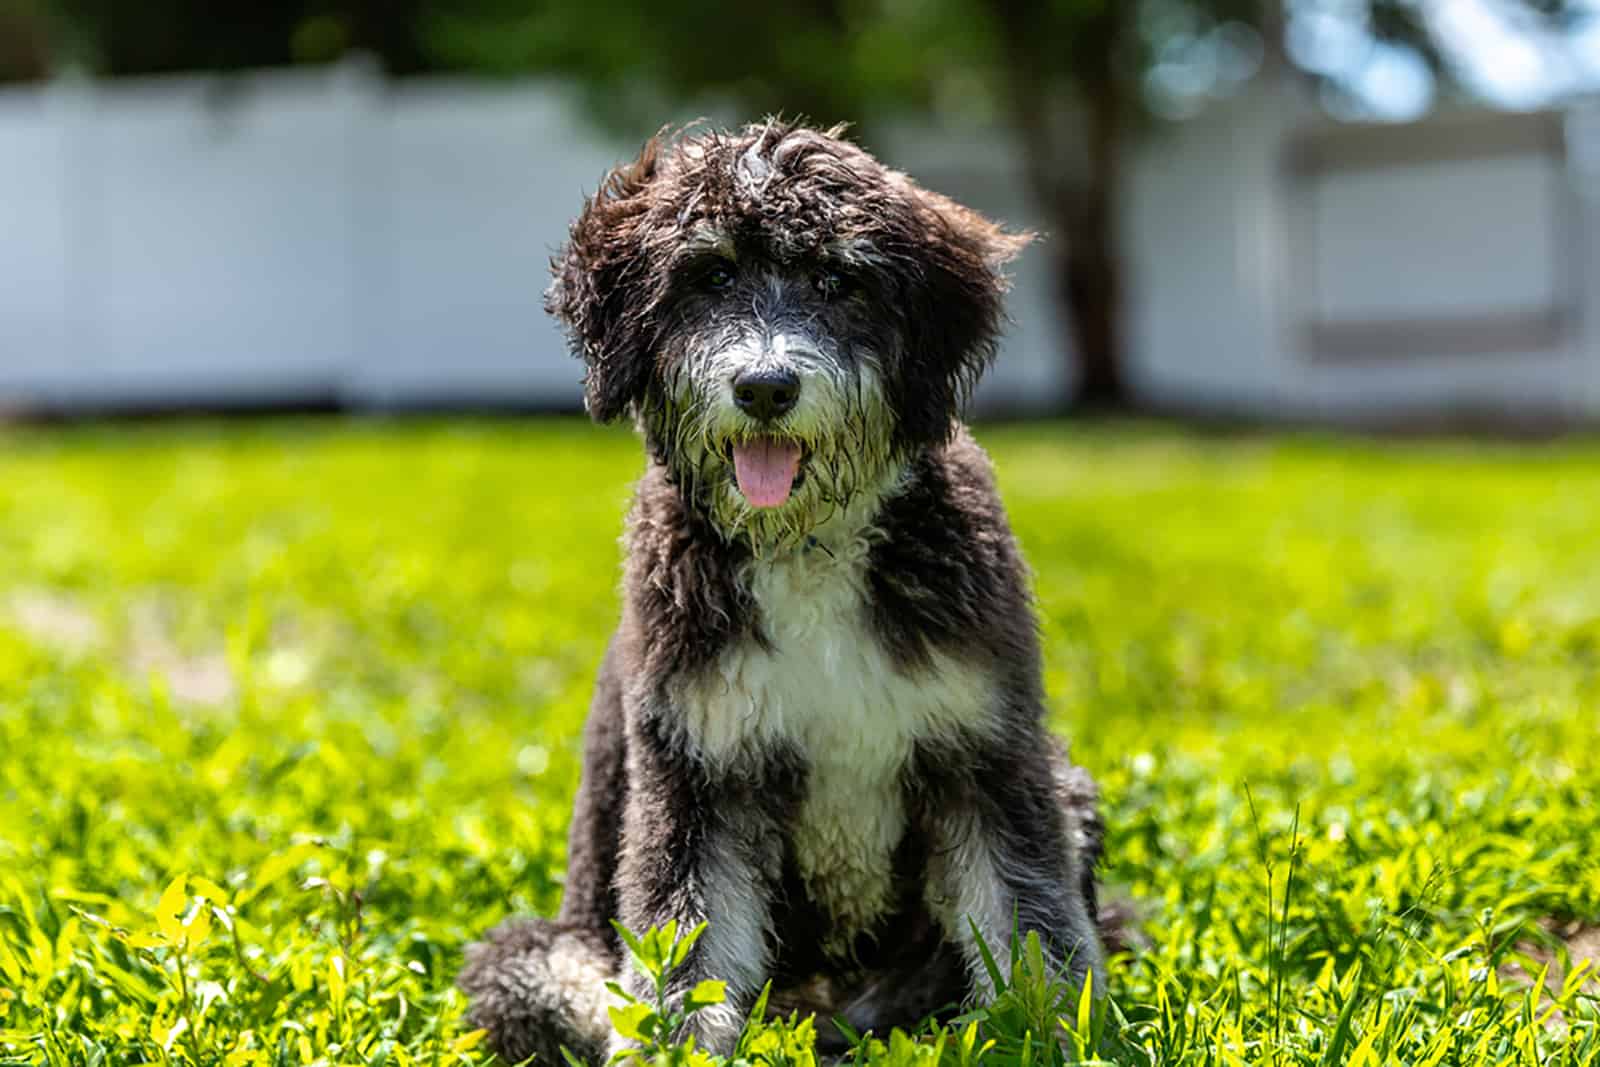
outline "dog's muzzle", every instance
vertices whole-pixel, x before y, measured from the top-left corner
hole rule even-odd
[[[767,434],[761,434],[732,444],[730,450],[737,486],[747,502],[754,508],[775,508],[787,502],[796,484],[803,452],[798,442]],[[732,381],[734,403],[741,413],[764,427],[775,423],[795,407],[800,397],[801,380],[795,372],[786,368],[759,367],[742,371]]]

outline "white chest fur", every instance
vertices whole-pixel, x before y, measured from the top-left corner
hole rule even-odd
[[[930,668],[900,670],[872,630],[865,587],[866,541],[861,539],[829,554],[821,549],[752,564],[747,576],[770,647],[746,639],[724,653],[715,666],[678,693],[691,745],[716,764],[786,742],[804,755],[809,767],[806,796],[790,823],[797,863],[812,897],[829,911],[836,928],[835,948],[883,913],[889,902],[892,853],[906,829],[900,777],[916,741],[983,724],[987,716],[988,679],[968,664],[936,655]]]

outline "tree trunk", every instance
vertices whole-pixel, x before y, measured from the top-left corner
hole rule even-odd
[[[1055,224],[1065,240],[1057,255],[1057,293],[1069,328],[1077,360],[1078,382],[1073,406],[1093,411],[1122,410],[1132,405],[1124,370],[1123,295],[1124,277],[1120,241],[1119,196],[1122,179],[1122,120],[1114,93],[1086,100],[1089,109],[1086,181],[1064,191],[1057,204]]]
[[[1131,403],[1124,371],[1123,286],[1119,207],[1125,127],[1129,112],[1126,78],[1119,65],[1131,17],[1127,0],[1109,0],[1084,18],[1064,26],[1045,0],[992,0],[990,6],[1005,52],[1006,86],[1030,187],[1047,220],[1055,275],[1053,288],[1071,344],[1078,386],[1067,402],[1078,410],[1125,410]],[[1063,111],[1062,86],[1069,87],[1076,106]]]
[[[4,5],[0,2],[0,83],[42,81],[50,74],[50,54],[46,20],[41,10],[33,4]]]
[[[1066,320],[1076,360],[1077,383],[1071,401],[1075,408],[1096,411],[1119,410],[1131,406],[1123,370],[1122,334],[1117,314],[1121,284],[1115,260],[1101,248],[1086,252],[1081,243],[1057,256],[1056,294]]]

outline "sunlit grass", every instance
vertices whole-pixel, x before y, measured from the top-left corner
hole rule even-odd
[[[277,422],[9,430],[0,435],[0,1064],[480,1062],[450,983],[464,943],[509,912],[550,912],[559,901],[565,826],[592,674],[615,616],[621,516],[641,459],[630,435],[569,422]],[[1100,1054],[1129,1063],[1600,1063],[1600,1034],[1585,974],[1552,977],[1545,999],[1526,991],[1545,959],[1568,966],[1558,936],[1600,913],[1600,446],[1478,447],[1297,437],[1198,438],[1161,427],[1054,425],[981,431],[1036,573],[1055,719],[1106,790],[1112,892],[1135,903],[1143,943],[1114,967]],[[1082,1027],[1022,1043],[1000,1009],[977,1041],[863,1046],[865,1060],[1014,1063],[1085,1051]],[[753,1060],[790,1063],[804,1042],[791,1031],[745,1045]]]

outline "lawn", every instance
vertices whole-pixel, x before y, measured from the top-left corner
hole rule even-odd
[[[566,420],[534,422],[345,422],[330,420],[0,430],[0,1064],[482,1063],[451,981],[465,942],[508,913],[552,911],[560,897],[565,825],[591,676],[615,615],[621,517],[641,460],[631,436]],[[1092,1052],[1136,1064],[1600,1063],[1596,985],[1570,967],[1600,921],[1600,446],[1369,442],[1314,436],[1197,437],[1159,425],[1053,425],[980,431],[1036,573],[1054,720],[1106,789],[1111,892],[1137,909],[1138,945],[1113,965],[1109,1005],[1083,1026],[1019,1046],[1012,1003],[979,1028],[976,1043],[864,1045],[861,1061],[1021,1064]],[[746,1046],[749,1060],[803,1062],[804,1035],[778,1030]]]

